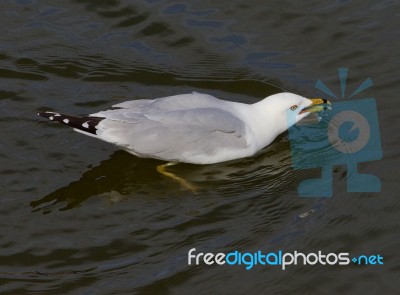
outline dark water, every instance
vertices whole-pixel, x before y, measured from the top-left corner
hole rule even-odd
[[[398,115],[400,31],[400,7],[398,1],[282,1],[267,4],[263,1],[131,1],[103,0],[49,1],[18,0],[0,2],[0,123],[2,134],[0,145],[0,226],[0,291],[5,294],[335,294],[398,294],[400,290],[399,158],[399,124]],[[55,110],[77,115],[93,113],[125,100],[158,97],[194,91],[204,92],[229,100],[251,103],[284,89],[306,96],[320,96],[321,92],[313,87],[320,78],[336,93],[340,92],[337,70],[340,66],[349,68],[347,88],[354,89],[369,76],[375,84],[364,92],[366,96],[376,98],[384,159],[360,164],[359,170],[377,175],[382,180],[382,191],[378,193],[346,193],[346,166],[334,167],[333,198],[298,198],[297,187],[300,181],[320,173],[319,169],[295,170],[291,167],[290,144],[286,133],[254,158],[208,166],[179,165],[170,169],[202,188],[197,195],[180,189],[178,184],[159,175],[154,168],[160,161],[136,158],[109,145],[84,136],[57,124],[43,123],[34,115],[39,110]],[[193,247],[202,252],[258,251],[347,252],[354,254],[381,254],[384,258],[384,265],[358,266],[293,266],[284,271],[277,267],[257,266],[247,272],[243,266],[187,266],[187,251]]]

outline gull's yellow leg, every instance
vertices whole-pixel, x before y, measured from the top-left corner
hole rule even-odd
[[[166,171],[166,167],[174,165],[178,164],[177,163],[169,162],[169,163],[157,166],[157,171],[162,174],[175,180],[179,182],[183,188],[187,189],[195,193],[197,188],[192,184],[184,179],[170,172],[168,172]]]

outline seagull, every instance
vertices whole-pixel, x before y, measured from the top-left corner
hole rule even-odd
[[[193,92],[187,94],[183,94],[153,99],[142,99],[123,102],[112,106],[112,109],[98,112],[84,117],[67,116],[56,112],[38,112],[39,116],[73,127],[75,131],[111,143],[128,152],[138,157],[159,159],[168,163],[157,166],[157,171],[179,182],[183,186],[195,192],[195,187],[182,178],[166,170],[166,167],[180,163],[203,164],[210,164],[228,161],[252,156],[265,147],[272,143],[277,136],[311,113],[320,112],[329,108],[330,101],[320,98],[308,98],[295,94],[287,92],[272,95],[252,104],[248,104],[222,100],[207,94]]]

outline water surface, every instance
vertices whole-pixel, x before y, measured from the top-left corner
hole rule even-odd
[[[0,226],[0,277],[2,294],[206,294],[265,293],[272,294],[305,293],[394,294],[400,292],[399,277],[398,159],[399,125],[398,115],[399,71],[399,4],[395,1],[307,1],[281,1],[267,4],[262,1],[121,1],[49,1],[18,0],[1,2],[0,73],[0,125],[3,133],[0,143]],[[151,98],[195,91],[208,93],[227,100],[253,103],[271,94],[288,90],[306,96],[323,95],[313,85],[320,78],[336,93],[341,92],[336,69],[340,67],[349,67],[348,88],[354,89],[369,76],[375,82],[364,94],[377,100],[383,155],[383,160],[359,164],[360,171],[377,175],[382,181],[382,193],[346,193],[346,167],[339,166],[334,169],[334,194],[332,198],[298,198],[297,185],[304,179],[319,175],[319,169],[295,170],[291,167],[290,143],[287,134],[281,135],[274,143],[252,158],[206,166],[184,164],[171,167],[171,171],[186,178],[201,188],[197,195],[181,189],[178,184],[158,174],[155,168],[161,161],[137,158],[113,147],[51,122],[41,123],[35,114],[39,110],[53,110],[78,115],[93,113],[125,100]],[[379,266],[350,266],[346,267],[298,266],[285,270],[258,266],[247,272],[243,267],[187,266],[187,251],[194,247],[204,252],[299,250],[306,253],[314,251],[382,254],[386,264]]]

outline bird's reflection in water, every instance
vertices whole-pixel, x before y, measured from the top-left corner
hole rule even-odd
[[[80,179],[41,198],[30,203],[34,212],[40,211],[45,214],[57,209],[62,211],[72,209],[79,206],[93,196],[104,197],[108,203],[117,202],[133,195],[143,197],[159,198],[192,195],[192,192],[182,189],[177,182],[158,173],[156,167],[164,162],[151,159],[141,159],[122,151],[117,151],[108,159],[84,173]],[[257,156],[229,162],[207,165],[180,164],[169,168],[170,171],[196,185],[199,195],[222,194],[227,196],[241,194],[246,194],[250,191],[261,190],[265,194],[276,194],[282,189],[295,189],[297,181],[289,181],[290,170],[290,149],[286,138],[281,136],[276,142],[265,149]]]
[[[80,179],[69,184],[37,200],[31,202],[31,206],[35,209],[32,211],[42,211],[44,214],[49,212],[61,203],[66,205],[58,210],[68,210],[77,207],[90,198],[94,196],[101,196],[107,193],[110,197],[108,201],[112,202],[113,198],[121,198],[128,193],[134,191],[140,192],[146,184],[157,184],[160,178],[155,169],[156,165],[160,164],[160,161],[149,159],[141,159],[133,156],[123,151],[116,151],[109,159],[105,160],[98,165],[85,172]]]

